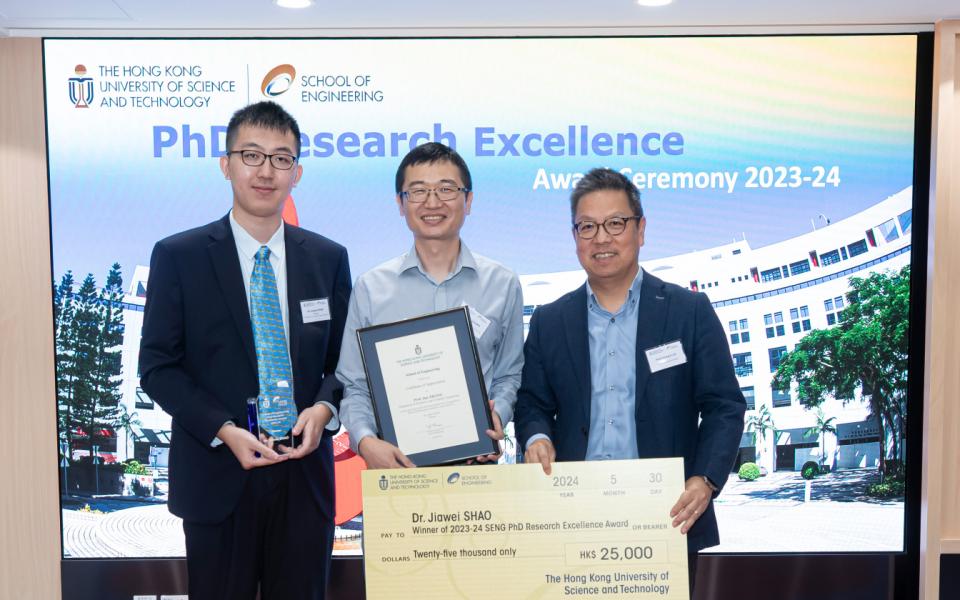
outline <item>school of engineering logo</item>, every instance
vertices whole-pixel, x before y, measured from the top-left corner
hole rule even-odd
[[[448,484],[454,484],[460,479],[460,475],[459,472],[453,472],[448,476],[447,481]]]
[[[268,72],[263,79],[261,86],[261,91],[264,96],[273,97],[279,96],[289,90],[293,85],[296,75],[296,70],[291,64],[282,64],[275,67]]]
[[[87,72],[86,68],[82,63],[75,66],[75,77],[68,78],[68,95],[75,108],[89,108],[94,99],[94,85],[93,78],[86,76]]]

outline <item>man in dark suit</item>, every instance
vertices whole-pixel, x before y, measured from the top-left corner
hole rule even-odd
[[[322,236],[282,223],[283,205],[301,175],[299,129],[294,119],[273,102],[262,102],[239,110],[230,121],[226,138],[227,152],[219,163],[233,190],[233,210],[219,221],[163,239],[153,249],[142,333],[140,364],[142,389],[172,416],[169,508],[184,521],[190,599],[253,599],[259,590],[262,599],[323,599],[334,531],[334,474],[331,440],[338,426],[337,412],[342,389],[334,377],[351,287],[346,249]],[[293,432],[300,444],[277,445],[248,431],[247,402],[274,384],[291,391],[298,415]]]
[[[663,281],[641,270],[637,261],[646,225],[637,188],[624,175],[609,169],[594,169],[578,183],[571,197],[574,236],[579,261],[587,273],[587,284],[534,312],[525,346],[525,360],[515,416],[516,432],[527,462],[540,462],[548,474],[551,462],[635,458],[684,457],[686,487],[671,511],[672,525],[688,536],[692,588],[697,550],[720,543],[712,501],[722,488],[733,465],[742,433],[745,404],[736,379],[725,333],[707,297]]]

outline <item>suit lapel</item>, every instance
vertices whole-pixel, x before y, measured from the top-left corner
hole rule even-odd
[[[306,256],[303,244],[305,240],[300,230],[285,224],[284,238],[285,242],[288,314],[291,365],[295,383],[297,379],[297,358],[299,350],[301,328],[303,324],[300,301],[307,298],[304,276],[308,269],[309,262]]]
[[[229,224],[228,216],[211,225],[210,236],[212,240],[208,250],[221,292],[240,334],[247,355],[255,372],[257,365],[252,326],[250,318],[246,292],[236,246]]]
[[[638,307],[638,326],[636,340],[636,403],[638,416],[644,404],[646,383],[651,373],[645,352],[646,350],[664,343],[663,337],[668,309],[668,304],[663,281],[644,272]]]
[[[580,388],[579,396],[582,400],[585,422],[589,424],[590,420],[591,396],[591,386],[589,336],[587,318],[587,299],[586,286],[584,285],[573,294],[567,301],[564,313],[566,325],[563,329],[565,333],[574,373]]]

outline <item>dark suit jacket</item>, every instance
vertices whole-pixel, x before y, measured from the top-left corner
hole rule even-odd
[[[218,430],[227,420],[246,427],[246,399],[258,395],[259,387],[253,332],[237,250],[227,216],[208,225],[173,235],[157,243],[152,254],[139,357],[142,389],[172,417],[169,506],[172,513],[192,522],[213,523],[221,521],[235,509],[248,476],[227,446],[210,447]],[[342,390],[334,375],[338,359],[351,285],[347,253],[343,247],[319,235],[285,224],[285,243],[289,333],[295,400],[300,411],[323,399],[338,408]],[[325,431],[318,450],[299,461],[320,511],[332,520],[334,513],[334,472],[330,431]],[[304,324],[300,301],[328,297],[331,320]]]
[[[640,295],[636,349],[636,418],[638,451],[640,458],[684,457],[685,476],[705,475],[718,486],[723,486],[736,459],[744,423],[745,402],[736,379],[725,333],[707,297],[663,281],[644,272]],[[553,302],[538,308],[532,317],[525,347],[525,360],[514,420],[520,448],[525,448],[530,437],[541,432],[550,437],[556,449],[558,462],[585,460],[589,432],[591,404],[591,372],[587,318],[587,294],[585,285]],[[651,374],[644,350],[679,339],[688,362]],[[712,502],[687,535],[691,552],[720,543]]]

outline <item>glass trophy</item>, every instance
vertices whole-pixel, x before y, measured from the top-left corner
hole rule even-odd
[[[252,432],[259,437],[263,437],[272,441],[272,445],[281,444],[291,448],[295,447],[296,443],[292,431],[297,421],[298,415],[292,387],[288,381],[281,380],[267,386],[256,399],[254,406],[248,401],[248,423]]]

